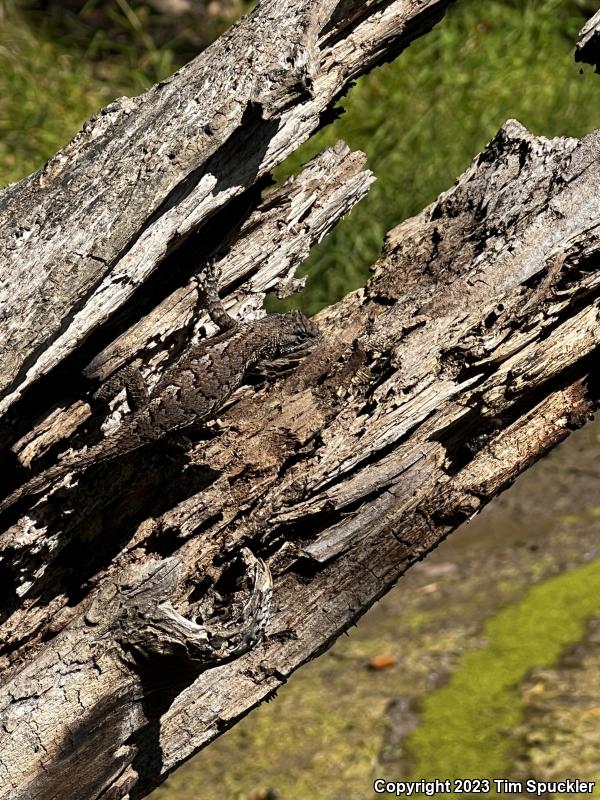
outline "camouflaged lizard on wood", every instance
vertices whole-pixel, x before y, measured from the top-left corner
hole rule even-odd
[[[188,349],[164,374],[151,392],[147,393],[141,373],[125,369],[117,376],[125,388],[132,413],[114,434],[83,452],[76,451],[27,482],[0,503],[0,514],[22,498],[42,492],[53,482],[72,472],[81,472],[91,466],[124,456],[149,444],[165,438],[174,433],[198,426],[212,419],[230,396],[243,382],[249,371],[263,361],[288,355],[303,354],[320,336],[317,326],[298,311],[270,315],[247,324],[240,324],[226,312],[218,296],[218,270],[211,266],[198,282],[210,317],[220,330],[220,334]]]

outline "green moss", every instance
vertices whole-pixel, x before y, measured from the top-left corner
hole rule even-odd
[[[560,523],[566,526],[571,526],[579,524],[581,521],[581,516],[574,514],[569,514],[563,515],[558,519]]]
[[[555,662],[565,647],[580,640],[584,634],[586,620],[600,612],[600,559],[585,566],[560,575],[532,589],[522,601],[502,611],[486,623],[484,633],[487,643],[486,647],[465,654],[447,686],[427,696],[422,703],[421,724],[408,740],[408,748],[414,759],[413,778],[504,777],[510,774],[511,754],[519,744],[511,734],[521,720],[524,708],[517,689],[531,668],[549,666]]]
[[[591,506],[591,507],[579,510],[577,514],[574,513],[561,515],[558,520],[561,524],[569,528],[582,523],[592,523],[600,517],[600,506]]]

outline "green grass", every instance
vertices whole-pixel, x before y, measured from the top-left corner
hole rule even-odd
[[[515,117],[537,134],[579,136],[600,125],[600,79],[587,68],[582,76],[571,55],[583,19],[580,8],[594,10],[587,0],[459,0],[443,22],[424,38],[416,42],[395,62],[362,79],[343,102],[347,110],[342,118],[316,136],[278,170],[279,180],[295,170],[319,150],[343,137],[352,147],[366,151],[378,181],[367,198],[314,252],[306,266],[310,279],[305,293],[290,302],[312,313],[365,282],[369,264],[376,259],[387,229],[416,213],[447,188],[509,117]],[[85,119],[117,95],[136,93],[177,67],[177,51],[167,46],[161,48],[122,10],[129,5],[123,0],[116,7],[132,36],[111,44],[101,30],[86,39],[86,50],[65,35],[59,39],[42,25],[35,34],[12,12],[0,28],[0,185],[17,179],[37,168],[75,133]]]
[[[588,618],[600,614],[600,560],[563,574],[533,588],[522,601],[503,610],[487,622],[484,629],[486,647],[466,654],[454,673],[448,685],[426,696],[422,705],[419,726],[406,743],[415,763],[412,778],[490,778],[511,777],[511,756],[520,743],[509,735],[522,719],[524,705],[519,695],[519,686],[530,670],[553,665],[566,647],[582,640]]]
[[[151,82],[150,73],[156,78],[169,75],[174,68],[173,61],[166,55],[162,56],[162,69],[155,63],[152,71],[141,66],[135,70],[117,59],[112,62],[100,64],[86,61],[79,49],[68,48],[66,44],[37,35],[16,18],[12,17],[0,29],[0,186],[19,179],[38,168],[76,133],[86,119],[119,95],[139,93]]]
[[[5,184],[18,179],[40,166],[44,160],[70,138],[87,116],[111,99],[111,92],[93,84],[90,78],[90,70],[64,51],[46,42],[40,42],[26,30],[8,23],[0,31],[0,184]]]
[[[309,278],[306,292],[295,303],[312,313],[365,283],[369,265],[377,258],[386,230],[420,211],[442,191],[448,188],[508,118],[516,118],[536,134],[580,136],[600,125],[600,79],[587,67],[583,75],[573,60],[574,44],[583,21],[575,4],[561,0],[507,2],[503,0],[460,0],[443,21],[427,36],[413,44],[398,60],[362,78],[343,103],[347,110],[344,116],[309,142],[278,172],[281,178],[324,147],[342,138],[352,147],[367,152],[369,165],[379,179],[368,196],[322,244],[316,248],[306,266]]]

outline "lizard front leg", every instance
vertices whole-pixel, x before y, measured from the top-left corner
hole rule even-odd
[[[216,265],[214,261],[210,261],[207,265],[203,273],[195,278],[200,296],[212,322],[218,327],[221,332],[229,331],[237,327],[238,323],[226,310],[218,294],[218,288],[221,277],[221,269]]]

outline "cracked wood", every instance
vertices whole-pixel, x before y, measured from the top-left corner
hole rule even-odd
[[[144,796],[170,772],[280,686],[295,669],[327,647],[420,558],[592,414],[598,404],[600,193],[598,170],[600,131],[579,140],[536,137],[511,120],[452,188],[419,215],[391,231],[368,285],[317,316],[324,343],[289,375],[258,379],[235,394],[208,435],[196,444],[189,457],[160,461],[159,482],[144,478],[138,464],[122,472],[120,495],[98,493],[98,481],[65,487],[8,520],[0,542],[4,580],[1,630],[3,701],[27,704],[27,715],[4,731],[0,758],[4,777],[0,798],[62,797],[68,775],[70,800]],[[185,687],[133,668],[126,658],[99,664],[87,647],[84,623],[92,603],[129,570],[175,558],[181,572],[168,597],[176,614],[188,619],[210,597],[205,613],[236,603],[239,555],[248,546],[269,565],[274,577],[273,611],[264,643],[230,663],[191,676]],[[341,146],[318,159],[296,180],[263,201],[258,216],[242,214],[239,226],[225,231],[233,245],[222,258],[228,304],[240,306],[246,293],[289,280],[291,264],[369,185],[355,157]],[[134,319],[99,343],[64,332],[92,378],[107,378],[119,365],[140,355],[151,382],[203,327],[194,317],[195,297],[187,282],[194,262],[183,246],[177,251],[185,267],[143,321]],[[59,375],[12,447],[23,464],[53,459],[56,450],[98,434],[85,400],[72,397]],[[351,1],[339,5],[345,16],[321,29],[321,54],[355,52],[343,33],[371,30],[400,8],[430,22],[435,3],[366,3],[361,14]],[[260,101],[289,122],[312,99],[283,81],[281,92]],[[394,52],[417,30],[409,27],[364,49],[369,64]],[[281,256],[275,265],[265,258],[255,272],[241,251],[256,244]],[[32,344],[25,330],[17,370],[29,360]],[[111,757],[102,759],[105,726],[111,722]],[[336,62],[338,91],[345,85],[347,61]],[[29,235],[27,247],[45,252],[45,238]],[[87,717],[81,715],[81,687],[90,688]],[[7,193],[13,203],[29,183]],[[227,258],[242,272],[227,272]],[[173,309],[187,309],[182,323]],[[57,341],[55,331],[48,338],[50,351]],[[127,685],[124,697],[110,688]],[[169,249],[167,225],[161,247]],[[263,2],[257,13],[275,6]],[[66,277],[57,270],[57,287]],[[306,208],[296,215],[296,200]]]

